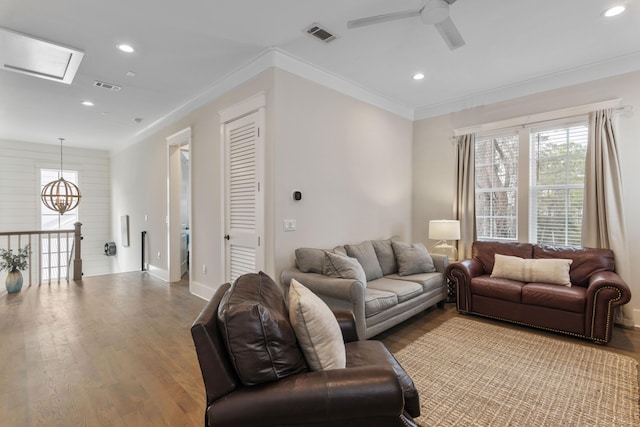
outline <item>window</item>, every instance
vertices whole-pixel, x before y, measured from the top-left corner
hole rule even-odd
[[[59,239],[56,235],[47,236],[49,235],[43,234],[41,240],[41,277],[42,281],[62,278],[67,276],[67,268],[71,255],[71,251],[74,237],[66,238],[62,234]],[[76,208],[67,212],[63,215],[49,209],[41,202],[41,230],[69,230],[74,228],[74,224],[78,221],[78,210]],[[40,189],[50,182],[59,179],[61,173],[57,170],[41,169],[41,178]],[[68,181],[78,185],[78,171],[63,171],[63,177]]]
[[[503,135],[476,138],[475,143],[476,220],[478,236],[487,239],[517,239],[518,223],[517,201],[518,191],[518,153],[519,147],[517,134]]]
[[[588,136],[588,129],[586,125],[576,125],[559,128],[531,132],[531,180],[530,215],[532,219],[530,234],[533,242],[553,245],[576,246],[581,245],[581,227],[583,204],[585,169],[585,164]]]
[[[557,122],[535,127],[523,127],[519,130],[487,135],[477,135],[475,141],[475,177],[476,225],[479,239],[522,241],[555,245],[580,246],[585,163],[588,134],[586,119],[579,118],[572,121]]]
[[[75,224],[78,220],[78,215],[77,208],[69,211],[62,215],[54,211],[49,209],[41,202],[41,230],[73,229]],[[41,176],[40,191],[47,184],[60,178],[60,171],[58,170],[41,169]],[[78,172],[65,170],[63,174],[64,179],[77,185],[78,185]]]

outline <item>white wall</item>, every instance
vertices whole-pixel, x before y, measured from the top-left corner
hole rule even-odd
[[[118,248],[117,271],[132,271],[140,268],[139,233],[144,229],[148,230],[151,271],[161,276],[166,275],[166,137],[188,126],[192,127],[193,210],[191,229],[192,253],[192,291],[207,298],[224,280],[223,262],[220,137],[218,112],[264,90],[267,95],[266,118],[266,272],[277,280],[282,268],[292,265],[294,249],[301,246],[328,247],[375,238],[410,238],[412,122],[279,69],[272,69],[236,88],[147,139],[114,155],[112,159],[112,181],[114,238],[119,239],[117,229],[120,215],[130,214],[131,248]],[[285,233],[282,229],[283,219],[297,219],[297,231]],[[292,202],[292,189],[302,190],[302,202]],[[204,264],[209,272],[203,273]]]
[[[277,274],[294,263],[294,250],[299,247],[329,248],[341,244],[396,236],[402,239],[409,239],[411,235],[411,188],[412,122],[375,107],[281,70],[275,70],[275,161],[275,225],[274,249]],[[296,232],[283,232],[283,219],[296,219]],[[300,190],[304,196],[300,202],[292,201],[292,190]]]
[[[640,119],[640,71],[563,88],[503,102],[414,122],[414,157],[413,234],[414,240],[426,239],[427,227],[426,222],[430,219],[451,218],[455,191],[455,150],[450,138],[456,128],[475,125],[617,98],[622,98],[622,105],[632,105],[635,112],[618,115],[618,134],[624,196],[624,210],[629,248],[629,254],[616,254],[616,256],[628,256],[632,262],[630,277],[625,278],[633,295],[629,305],[634,311],[634,323],[640,326],[640,282],[635,279],[640,276],[640,264],[634,261],[640,258],[640,222],[635,219],[640,217],[640,199],[637,191],[640,180],[640,169],[637,164],[640,154]]]
[[[167,278],[167,229],[166,225],[167,205],[167,147],[166,138],[187,127],[191,127],[192,137],[190,154],[192,159],[192,196],[191,250],[192,260],[191,291],[208,298],[224,280],[221,185],[221,148],[219,112],[262,91],[267,91],[267,136],[271,125],[271,97],[273,82],[273,70],[269,70],[230,91],[149,137],[113,155],[111,162],[112,168],[112,215],[113,238],[119,243],[119,216],[130,215],[131,246],[123,249],[119,244],[116,268],[118,272],[139,270],[141,266],[141,231],[148,231],[148,259],[151,273],[163,278]],[[272,213],[267,212],[267,223],[273,223]],[[272,259],[266,272],[273,274]],[[267,137],[267,153],[271,139]],[[202,271],[205,265],[208,272]]]
[[[42,144],[0,140],[0,231],[28,231],[40,229],[40,168],[60,169],[60,145]],[[82,232],[84,238],[82,244],[83,271],[85,276],[99,275],[111,273],[111,260],[104,255],[104,243],[111,239],[110,226],[110,204],[109,157],[106,151],[83,149],[63,146],[64,168],[79,171],[78,182],[82,197],[78,207],[79,219],[83,225]]]

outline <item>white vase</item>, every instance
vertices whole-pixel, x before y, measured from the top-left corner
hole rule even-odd
[[[15,293],[20,291],[22,287],[23,283],[23,278],[22,274],[19,270],[15,269],[8,273],[5,283],[6,287],[8,293]]]

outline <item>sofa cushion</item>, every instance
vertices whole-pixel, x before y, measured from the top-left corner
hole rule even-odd
[[[386,240],[372,241],[373,246],[381,268],[384,276],[392,274],[397,273],[398,269],[394,251],[392,245],[390,238]]]
[[[436,289],[444,287],[445,281],[443,273],[437,272],[433,272],[429,273],[422,273],[405,276],[400,276],[397,274],[392,274],[384,277],[388,279],[408,281],[419,283],[423,288],[424,292],[427,292]]]
[[[614,257],[614,253],[610,249],[594,248],[572,247],[558,247],[542,245],[535,245],[533,248],[533,258],[565,258],[573,260],[570,271],[570,277],[573,285],[584,286],[588,286],[590,276],[597,272],[604,271],[614,271],[615,266]]]
[[[404,276],[413,274],[431,272],[436,271],[433,261],[426,248],[422,243],[409,244],[407,243],[392,241],[392,246],[396,257],[396,261],[398,265],[398,273],[400,276]]]
[[[521,293],[522,295],[522,289],[525,283],[508,279],[496,278],[492,278],[488,275],[483,275],[472,278],[470,284],[470,291],[472,294],[484,296],[518,303],[522,303]]]
[[[544,283],[528,283],[522,289],[522,303],[525,304],[540,306],[566,311],[571,311],[577,313],[584,314],[586,301],[586,288],[578,286],[576,287],[565,287],[552,285]]]
[[[298,346],[295,333],[289,321],[289,317],[283,294],[280,288],[269,276],[261,272],[256,274],[241,275],[223,297],[218,308],[219,325],[226,347],[239,378],[246,385],[253,385],[280,379],[293,374],[309,371],[301,350]]]
[[[295,279],[292,279],[289,290],[289,317],[299,343],[309,367],[314,371],[344,368],[346,363],[345,349],[341,331],[335,316],[326,304],[316,295]]]
[[[398,304],[398,298],[395,293],[366,288],[364,297],[365,303],[365,317],[370,317],[382,312]]]
[[[383,273],[371,241],[366,241],[356,245],[345,245],[347,255],[351,257],[356,258],[361,265],[365,273],[367,281],[371,281],[379,278],[383,276]]]
[[[533,245],[529,243],[496,242],[494,241],[477,241],[473,243],[472,250],[472,257],[478,259],[482,265],[485,273],[490,275],[494,266],[495,258],[495,254],[499,254],[512,256],[516,256],[522,258],[533,258]]]
[[[327,251],[325,251],[325,260],[323,270],[323,274],[332,277],[357,280],[366,286],[367,282],[365,273],[357,259]]]
[[[570,259],[525,259],[517,257],[495,254],[495,261],[493,270],[491,276],[493,278],[503,278],[525,282],[535,282],[566,286],[571,286],[569,272],[570,266],[573,261]]]
[[[424,291],[423,286],[419,283],[409,281],[389,279],[390,278],[383,277],[368,283],[368,288],[395,293],[398,299],[398,303],[404,302],[422,294]]]

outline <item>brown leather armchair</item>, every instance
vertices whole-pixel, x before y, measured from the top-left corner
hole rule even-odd
[[[343,333],[347,359],[347,368],[341,369],[299,373],[274,381],[248,387],[240,381],[230,359],[218,323],[218,307],[224,294],[231,285],[226,284],[221,286],[192,325],[191,330],[206,390],[205,426],[298,426],[416,426],[412,419],[420,414],[418,393],[411,379],[383,344],[377,341],[358,341],[353,315],[347,312],[336,315]]]

